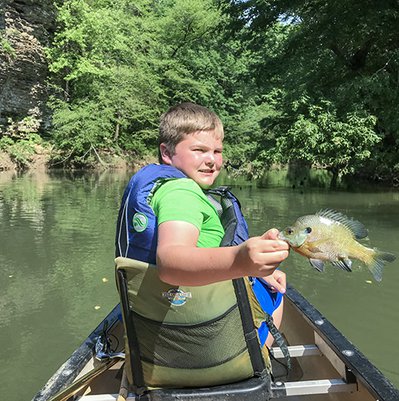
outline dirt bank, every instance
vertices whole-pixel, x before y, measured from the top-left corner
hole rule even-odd
[[[0,151],[0,171],[11,170],[15,170],[16,168],[16,164],[13,162],[8,154]]]
[[[34,154],[25,155],[23,162],[12,157],[9,153],[0,150],[0,171],[25,170],[32,170],[43,171],[47,169],[49,164],[50,156],[50,152],[46,149],[39,145],[36,145]]]
[[[22,166],[18,161],[14,159],[7,153],[3,151],[0,151],[0,171],[15,171],[19,170],[36,171],[45,171],[51,169],[73,169],[72,167],[63,165],[59,163],[55,163],[52,159],[52,154],[50,150],[40,146],[41,145],[36,145],[34,154],[29,156],[26,162]],[[155,157],[148,157],[137,160],[128,155],[122,156],[114,154],[112,156],[109,152],[99,153],[99,158],[97,163],[86,166],[82,166],[83,169],[92,170],[117,169],[125,170],[136,169],[150,163],[156,163],[157,161]]]

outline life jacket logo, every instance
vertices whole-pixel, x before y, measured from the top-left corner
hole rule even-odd
[[[147,228],[148,224],[148,219],[146,215],[138,212],[139,213],[135,213],[132,220],[134,230],[137,232],[142,232]]]
[[[192,298],[192,296],[191,292],[186,292],[182,290],[178,289],[171,289],[166,292],[162,292],[162,297],[167,298],[170,303],[175,306],[181,306],[185,304],[188,298]]]

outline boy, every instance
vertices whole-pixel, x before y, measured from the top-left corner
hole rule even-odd
[[[288,256],[288,246],[286,242],[277,239],[278,231],[273,228],[259,237],[252,237],[239,245],[227,247],[219,247],[225,233],[216,210],[203,191],[213,185],[222,168],[223,134],[223,126],[216,114],[201,106],[191,103],[183,103],[172,108],[162,116],[160,126],[159,149],[160,166],[152,165],[143,169],[134,177],[126,190],[119,216],[117,238],[117,256],[125,256],[157,264],[160,280],[173,285],[188,286],[202,286],[217,282],[246,276],[261,277],[269,284],[263,288],[260,303],[269,314],[273,314],[275,325],[279,325],[282,314],[282,306],[281,293],[285,292],[285,274],[275,268]],[[263,326],[263,331],[259,333],[262,346],[265,341],[268,347],[272,344],[273,338],[269,335],[266,341],[267,329]],[[153,230],[144,236],[140,233],[145,232],[147,227]],[[135,209],[134,216],[128,216],[129,209]],[[151,221],[151,214],[156,216],[155,223]]]

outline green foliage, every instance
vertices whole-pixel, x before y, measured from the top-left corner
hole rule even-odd
[[[16,53],[14,48],[11,43],[9,39],[10,39],[5,29],[0,29],[0,53],[4,53],[9,57],[14,58]]]
[[[15,121],[11,118],[8,119],[7,127],[0,132],[3,136],[12,138],[15,140],[21,139],[25,139],[29,136],[35,135],[39,137],[38,132],[41,124],[41,120],[34,116],[30,115],[20,120]]]
[[[276,101],[279,97],[279,92],[277,91],[264,97],[259,104],[252,102],[246,105],[231,127],[231,131],[226,134],[227,139],[226,154],[229,161],[227,165],[239,170],[244,166],[247,173],[251,176],[260,177],[263,173],[264,169],[270,166],[275,160],[271,157],[266,156],[274,145],[274,137],[271,133],[264,130],[265,121],[273,121],[279,117],[280,112],[276,107]]]
[[[63,153],[60,157],[66,162],[78,164],[92,163],[95,155],[95,149],[108,148],[133,150],[136,155],[148,154],[147,147],[156,144],[156,120],[165,104],[162,98],[163,93],[151,54],[153,45],[152,24],[146,19],[148,5],[146,1],[136,2],[133,7],[129,1],[118,1],[114,2],[73,0],[63,4],[59,9],[59,22],[62,27],[55,36],[54,45],[48,52],[51,71],[64,81],[64,88],[58,90],[64,99],[55,100],[52,104],[54,111],[54,125],[53,138],[56,145]]]
[[[275,107],[281,113],[264,121],[262,136],[255,147],[255,160],[283,163],[295,159],[347,173],[370,172],[370,166],[385,166],[389,170],[399,163],[399,113],[397,108],[399,75],[399,38],[397,30],[391,28],[399,24],[399,6],[394,2],[353,1],[349,3],[342,0],[319,2],[307,0],[279,0],[242,2],[231,0],[229,14],[236,16],[232,26],[237,30],[244,30],[255,60],[253,67],[257,79],[258,91],[266,96],[279,87],[282,94]],[[266,140],[275,137],[274,143]]]
[[[208,106],[224,117],[228,125],[231,114],[239,113],[244,100],[242,78],[248,72],[246,60],[248,56],[238,41],[227,41],[222,36],[223,18],[221,13],[212,0],[199,0],[195,1],[179,0],[153,3],[146,0],[135,2],[134,6],[128,0],[120,0],[116,2],[71,0],[59,7],[59,29],[56,33],[53,46],[48,51],[50,69],[54,74],[53,81],[59,94],[52,102],[54,127],[53,138],[55,145],[62,152],[59,159],[72,164],[92,163],[93,150],[111,147],[122,152],[126,151],[138,157],[156,153],[157,134],[159,117],[170,105],[183,101],[194,101]]]
[[[62,160],[66,162],[70,159],[76,164],[85,164],[86,158],[88,163],[93,163],[94,161],[96,147],[106,147],[111,145],[112,138],[108,136],[112,128],[106,124],[110,119],[104,118],[108,111],[99,109],[97,105],[91,100],[86,102],[79,102],[71,106],[64,102],[54,105],[54,140],[63,155],[67,154],[66,158],[56,158],[56,162]]]
[[[15,50],[7,38],[5,38],[3,34],[0,37],[0,51],[2,51],[12,58],[14,58],[16,54],[15,51]]]
[[[155,2],[148,0],[68,0],[58,5],[58,26],[52,46],[47,51],[55,96],[50,104],[54,110],[52,140],[59,153],[57,162],[78,166],[97,163],[103,150],[126,153],[138,158],[156,154],[158,117],[170,106],[182,101],[195,101],[212,109],[220,115],[225,125],[226,166],[260,176],[269,165],[299,162],[332,170],[335,176],[357,173],[373,167],[378,177],[377,166],[385,165],[387,172],[399,164],[399,113],[398,109],[399,39],[397,31],[391,28],[399,23],[399,8],[391,2],[356,1],[349,3],[342,1],[313,2],[309,0],[277,0],[265,1],[164,0]]]
[[[306,109],[306,114],[299,114],[295,122],[288,128],[286,132],[277,138],[276,147],[269,154],[274,161],[299,161],[308,164],[326,168],[346,174],[354,172],[364,161],[369,159],[375,146],[381,139],[374,131],[376,119],[372,116],[353,112],[348,114],[342,119],[338,118],[333,105],[329,102],[324,102],[317,106],[309,104]],[[299,109],[299,105],[294,105]]]
[[[8,124],[6,128],[0,132],[0,150],[1,150],[9,154],[12,160],[16,163],[19,168],[23,169],[27,167],[31,161],[33,156],[36,152],[37,145],[40,145],[44,142],[38,132],[40,125],[40,120],[33,116],[28,116],[19,121],[8,120]]]

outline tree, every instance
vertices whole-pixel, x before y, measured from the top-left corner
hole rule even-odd
[[[67,158],[63,161],[82,163],[94,152],[98,156],[97,149],[108,148],[133,150],[136,155],[144,153],[146,148],[154,144],[156,136],[156,121],[165,104],[163,90],[156,72],[155,37],[149,17],[151,4],[145,0],[139,1],[133,5],[127,0],[112,1],[98,0],[94,1],[72,0],[62,4],[59,9],[59,21],[60,27],[55,37],[53,46],[48,52],[51,61],[50,68],[55,75],[55,82],[60,82],[58,99],[53,101],[54,113],[54,139],[58,147],[67,153]]]
[[[350,126],[364,124],[363,129],[354,130],[361,138],[357,146],[362,158],[349,158],[347,170],[353,172],[365,168],[370,161],[377,160],[395,165],[399,162],[398,144],[399,112],[396,106],[399,94],[397,90],[399,82],[399,32],[391,27],[399,24],[399,3],[395,1],[362,1],[346,2],[342,1],[276,0],[263,1],[251,0],[242,2],[231,0],[229,9],[235,20],[234,28],[246,29],[246,38],[252,49],[258,56],[258,61],[254,66],[260,91],[266,98],[278,88],[282,94],[276,107],[281,112],[276,119],[268,119],[264,125],[264,138],[276,137],[274,150],[280,157],[279,162],[286,160],[289,153],[293,159],[301,153],[302,142],[292,142],[290,146],[299,146],[295,149],[285,147],[287,154],[282,154],[280,145],[286,142],[285,135],[303,129],[302,137],[314,135],[321,129],[307,129],[315,123],[314,117],[309,118],[309,111],[318,109],[323,104],[331,104],[334,113],[328,115],[333,125],[345,130]],[[279,31],[284,32],[274,44],[275,52],[271,53],[270,38]],[[310,138],[306,143],[313,158],[322,157],[311,144]],[[369,142],[371,125],[374,132],[373,144],[379,144],[371,153]],[[333,142],[337,155],[340,147]],[[306,99],[306,106],[304,111],[302,99]],[[292,107],[296,104],[302,104],[302,108]],[[265,153],[259,148],[258,155]],[[364,149],[358,148],[362,142]]]
[[[369,159],[375,146],[382,139],[374,132],[375,121],[374,117],[357,113],[348,113],[344,119],[338,119],[336,111],[330,102],[323,102],[318,106],[306,103],[307,99],[303,99],[306,114],[299,114],[295,122],[283,133],[278,138],[273,153],[270,157],[288,162],[293,160],[300,161],[313,166],[322,167],[332,172],[331,188],[335,188],[339,177],[346,174],[353,174],[363,161]]]
[[[226,133],[235,132],[234,127],[252,98],[251,51],[245,49],[239,39],[227,37],[225,29],[228,19],[213,0],[174,0],[150,2],[146,0],[133,3],[126,0],[114,2],[102,0],[71,0],[63,4],[59,10],[60,28],[55,37],[54,47],[49,51],[51,69],[60,83],[60,97],[54,102],[54,140],[63,153],[60,160],[81,164],[99,156],[97,150],[112,147],[139,157],[155,151],[158,117],[170,106],[183,101],[192,101],[205,105],[220,114],[226,126]],[[228,140],[234,136],[227,134]]]

